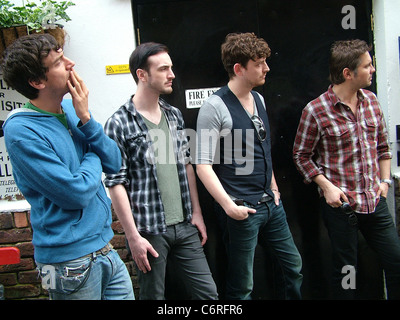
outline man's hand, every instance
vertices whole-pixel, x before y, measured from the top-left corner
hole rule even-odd
[[[201,212],[199,213],[193,213],[191,223],[196,226],[200,234],[200,238],[202,246],[205,244],[208,238],[206,228]]]
[[[70,72],[70,78],[67,83],[70,93],[72,97],[72,102],[75,109],[76,114],[83,124],[84,124],[90,120],[90,115],[88,105],[88,98],[89,92],[84,82],[79,76],[73,68]]]
[[[227,211],[226,209],[226,214],[232,218],[232,219],[239,220],[243,220],[247,218],[248,218],[249,214],[253,214],[256,213],[256,210],[245,206],[240,205],[236,205],[234,202],[233,204]]]
[[[349,202],[348,198],[347,197],[343,191],[338,187],[331,183],[326,177],[321,174],[316,176],[313,179],[320,187],[323,192],[323,194],[328,205],[329,205],[334,208],[337,208],[341,206],[343,201],[345,202]]]
[[[148,273],[146,272],[151,271],[151,267],[147,256],[147,252],[151,253],[156,259],[159,255],[153,247],[148,241],[148,240],[142,237],[141,237],[135,241],[129,241],[129,244],[132,256],[135,262],[138,267],[143,273]]]
[[[378,191],[377,196],[378,197],[383,196],[381,197],[387,198],[389,187],[389,185],[387,183],[383,182],[379,184],[381,185],[380,186]]]
[[[274,201],[277,207],[278,205],[279,207],[280,199],[280,192],[276,189],[272,189],[272,191],[274,195]]]

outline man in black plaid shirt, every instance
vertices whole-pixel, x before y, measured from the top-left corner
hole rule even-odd
[[[172,82],[175,76],[172,70],[172,62],[166,46],[154,43],[144,43],[136,48],[129,59],[130,69],[137,84],[137,91],[126,104],[120,107],[107,122],[105,126],[105,133],[116,141],[121,151],[122,165],[119,174],[106,175],[105,184],[109,189],[114,209],[124,229],[132,256],[138,269],[140,292],[139,299],[164,299],[165,275],[167,261],[172,258],[176,269],[188,295],[185,299],[217,299],[216,288],[202,247],[208,238],[198,198],[195,174],[191,162],[183,118],[180,111],[159,98],[160,94],[168,94],[172,92]]]

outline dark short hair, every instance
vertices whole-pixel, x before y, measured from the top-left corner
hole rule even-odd
[[[161,44],[153,42],[148,42],[140,45],[135,48],[130,57],[129,62],[130,71],[136,83],[138,83],[138,78],[136,72],[139,68],[149,72],[149,68],[148,59],[150,56],[155,55],[161,52],[170,52],[166,45]]]
[[[221,47],[221,56],[224,67],[228,74],[231,79],[234,75],[234,66],[237,62],[244,67],[247,67],[248,62],[250,59],[254,61],[260,58],[267,58],[271,55],[271,51],[267,43],[264,39],[258,37],[253,33],[229,33],[226,37],[224,42]]]
[[[32,34],[17,39],[12,44],[8,46],[3,55],[1,66],[4,80],[9,86],[29,99],[34,99],[38,97],[38,90],[30,85],[29,81],[38,81],[47,79],[46,73],[49,69],[43,66],[43,59],[47,57],[52,50],[56,51],[61,48],[53,36],[49,34]]]
[[[330,80],[332,84],[342,84],[345,80],[343,74],[343,70],[347,68],[352,71],[356,71],[359,66],[361,62],[361,56],[365,53],[370,51],[372,47],[362,40],[357,39],[353,40],[335,41],[331,47],[330,54],[329,68],[330,70]]]

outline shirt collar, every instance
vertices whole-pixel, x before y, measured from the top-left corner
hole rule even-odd
[[[68,128],[68,124],[66,116],[66,114],[63,108],[62,109],[62,113],[60,114],[52,113],[39,108],[34,105],[29,101],[25,104],[25,106],[24,107],[29,109],[34,110],[43,114],[44,114],[56,117],[64,126],[67,130]]]
[[[331,101],[333,106],[337,106],[339,104],[343,104],[339,98],[337,96],[333,90],[333,85],[331,84],[328,89],[328,95]],[[360,103],[361,105],[366,98],[366,95],[362,89],[359,89],[357,93],[358,99]]]
[[[129,111],[135,116],[137,116],[138,112],[132,100],[134,96],[133,94],[125,104],[125,108]],[[159,104],[162,109],[167,110],[171,110],[172,108],[166,101],[161,98],[159,100]]]

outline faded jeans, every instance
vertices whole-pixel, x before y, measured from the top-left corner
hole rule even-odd
[[[134,295],[130,276],[126,267],[116,251],[113,249],[105,255],[100,254],[98,256],[94,253],[71,261],[48,265],[37,262],[37,266],[42,279],[42,286],[49,291],[50,300],[134,300]]]
[[[227,216],[223,209],[216,202],[216,211],[221,219],[224,228],[224,220],[226,221],[224,235],[225,244],[229,261],[228,268],[226,290],[226,299],[230,299],[235,300],[239,299],[244,300],[251,299],[251,295],[253,288],[253,270],[255,250],[258,243],[262,246],[271,248],[277,260],[282,271],[283,279],[283,299],[301,299],[301,286],[303,277],[301,273],[302,264],[301,257],[295,244],[287,222],[286,213],[281,202],[277,207],[273,199],[264,203],[251,207],[256,209],[256,214],[249,214],[248,218],[241,220],[235,220]]]

